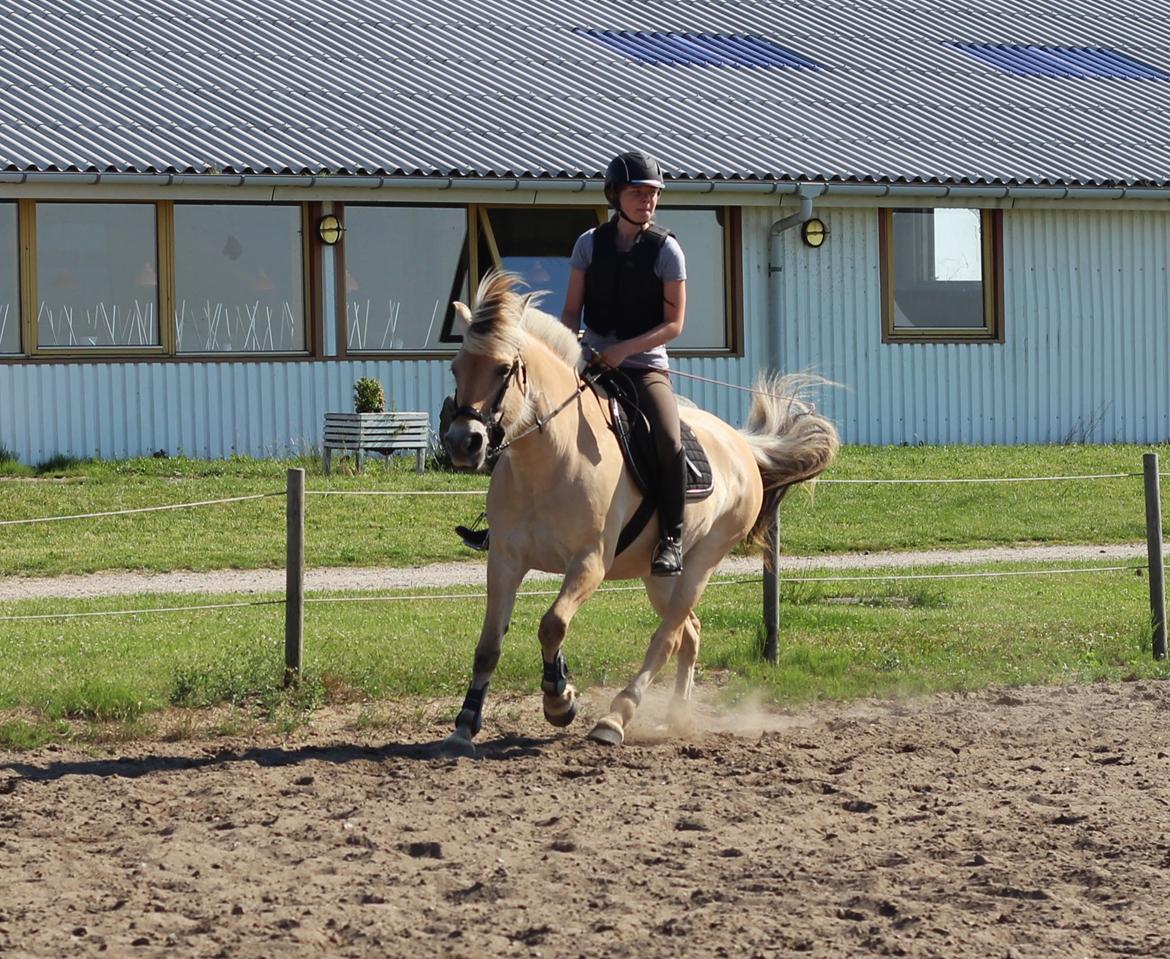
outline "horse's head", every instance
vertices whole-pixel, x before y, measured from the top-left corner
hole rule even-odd
[[[524,390],[525,368],[520,354],[524,339],[521,321],[529,299],[513,291],[518,278],[509,273],[493,272],[486,275],[480,285],[474,312],[461,302],[454,303],[455,311],[466,324],[462,345],[451,366],[455,381],[456,413],[444,440],[452,462],[457,468],[475,470],[483,466],[490,451],[502,441],[506,427],[520,417],[525,405]]]

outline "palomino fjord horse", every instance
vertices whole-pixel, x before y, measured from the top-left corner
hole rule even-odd
[[[605,579],[641,578],[661,623],[654,632],[641,668],[589,734],[593,740],[619,745],[647,686],[673,653],[678,655],[678,670],[670,713],[672,726],[686,726],[701,627],[694,610],[716,565],[745,537],[760,535],[788,487],[817,477],[832,461],[839,444],[834,426],[799,398],[808,377],[760,377],[745,429],[738,431],[711,414],[689,406],[679,409],[707,452],[715,485],[711,496],[686,505],[683,544],[686,568],[680,577],[650,577],[650,557],[659,533],[655,517],[629,547],[617,552],[619,536],[643,498],[627,470],[604,403],[581,381],[583,362],[577,338],[556,319],[516,292],[517,276],[493,272],[480,284],[474,313],[460,302],[454,306],[468,326],[453,365],[457,410],[444,440],[455,467],[479,470],[489,455],[502,450],[492,472],[487,501],[491,532],[487,569],[487,609],[474,658],[472,682],[446,747],[452,752],[473,753],[472,739],[480,729],[484,695],[498,660],[518,589],[526,573],[533,569],[565,574],[559,594],[538,625],[544,665],[542,686],[545,718],[555,726],[567,726],[575,717],[577,692],[568,682],[562,647],[571,618]]]

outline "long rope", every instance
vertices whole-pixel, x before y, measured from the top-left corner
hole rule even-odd
[[[221,499],[110,511],[26,519],[0,521],[0,526],[21,525],[48,522],[106,517],[173,510],[255,500],[286,495],[285,491],[271,493],[255,494]]]
[[[1138,572],[1149,569],[1146,564],[1033,570],[989,571],[966,573],[859,575],[804,577],[780,576],[783,584],[808,584],[836,582],[967,579],[1115,572]],[[230,603],[132,609],[17,615],[0,615],[0,621],[10,622],[15,621],[67,619],[227,609],[276,605],[285,605],[284,598]],[[437,601],[442,600],[483,600],[488,596],[484,591],[462,593],[369,595],[334,597],[304,597],[304,604]],[[711,579],[709,586],[757,585],[762,582],[762,576],[730,579]],[[603,586],[596,590],[596,594],[643,591],[645,586],[639,584],[627,586]],[[560,589],[522,590],[516,593],[516,598],[551,596],[559,594]]]

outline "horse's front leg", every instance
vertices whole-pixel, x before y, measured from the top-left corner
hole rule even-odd
[[[443,752],[456,755],[474,755],[473,737],[481,730],[483,706],[489,682],[499,661],[503,637],[507,631],[517,592],[526,570],[507,563],[499,553],[490,555],[487,568],[487,609],[474,657],[472,679],[464,701],[455,723],[455,731],[443,742]]]
[[[569,624],[579,608],[593,593],[604,578],[604,566],[600,553],[592,553],[570,565],[557,598],[542,618],[538,634],[542,649],[543,669],[542,689],[544,714],[549,723],[558,727],[565,727],[575,719],[577,707],[577,691],[568,681],[568,670],[562,648]]]

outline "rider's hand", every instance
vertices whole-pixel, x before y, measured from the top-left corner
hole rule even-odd
[[[589,365],[601,369],[617,369],[628,356],[627,352],[622,348],[621,344],[614,344],[599,353],[595,353]]]

